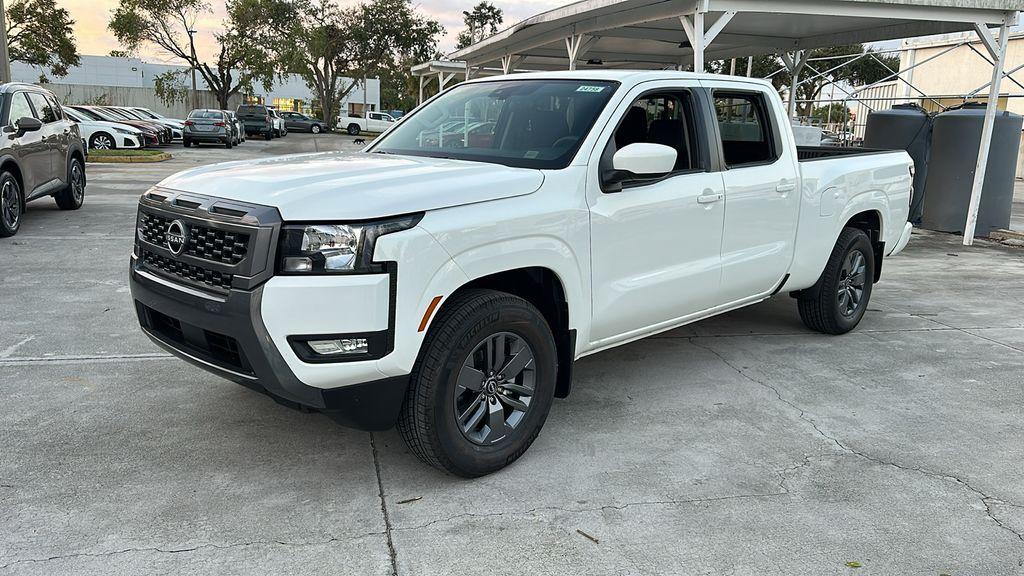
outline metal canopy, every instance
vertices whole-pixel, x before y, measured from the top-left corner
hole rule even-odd
[[[1008,14],[1024,8],[1024,0],[845,0],[667,0],[585,0],[533,16],[473,45],[449,54],[449,59],[464,61],[469,65],[501,67],[501,58],[518,57],[520,67],[536,70],[565,69],[567,55],[574,51],[573,67],[638,68],[656,69],[690,64],[703,50],[703,59],[720,59],[970,30],[976,25],[1001,26]],[[700,33],[704,38],[695,42],[694,33]],[[704,26],[694,26],[698,19]]]

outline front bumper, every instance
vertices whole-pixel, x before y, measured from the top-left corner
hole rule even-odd
[[[278,348],[263,321],[262,308],[265,285],[249,291],[232,290],[222,298],[175,284],[141,267],[133,255],[130,270],[130,288],[141,327],[148,337],[165,350],[203,369],[268,395],[285,406],[322,411],[344,425],[366,430],[383,430],[392,427],[396,421],[407,389],[408,376],[375,379],[333,388],[322,388],[308,385],[299,380]],[[284,354],[294,355],[289,348]]]

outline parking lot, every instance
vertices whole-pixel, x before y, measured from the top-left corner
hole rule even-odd
[[[236,148],[173,148],[174,160],[157,164],[89,165],[85,206],[76,212],[61,212],[48,200],[31,204],[18,237],[0,240],[0,384],[0,574],[656,574],[1024,574],[1024,250],[987,242],[965,249],[956,236],[919,232],[903,254],[887,261],[861,328],[840,338],[811,333],[800,324],[794,300],[782,295],[764,303],[583,359],[577,365],[572,396],[556,401],[542,435],[521,461],[477,481],[449,477],[415,460],[395,431],[372,434],[341,428],[322,415],[296,412],[163,353],[138,331],[126,283],[138,195],[168,174],[200,164],[283,153],[359,149],[348,136],[292,134],[271,142],[252,140]]]

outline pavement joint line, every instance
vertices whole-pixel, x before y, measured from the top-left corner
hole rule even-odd
[[[991,504],[1019,507],[1017,504],[990,496],[959,477],[952,474],[934,471],[919,467],[902,465],[896,462],[869,455],[853,448],[840,440],[834,435],[829,434],[823,431],[814,420],[807,415],[806,411],[793,402],[783,397],[777,387],[752,377],[743,370],[728,361],[719,353],[713,349],[691,340],[692,344],[709,352],[744,378],[773,392],[780,401],[798,412],[799,418],[807,423],[821,436],[832,442],[842,450],[847,453],[883,466],[889,466],[903,471],[914,472],[938,479],[951,481],[962,486],[979,497],[987,515],[998,527],[1012,534],[1020,541],[1024,543],[1024,532],[1019,532],[995,516]]]
[[[385,492],[382,478],[379,454],[376,446],[374,434],[370,432],[369,436],[379,494],[380,504],[382,514],[385,526],[385,532],[389,555],[392,576],[398,576],[397,559],[397,555],[392,536],[392,527],[386,502]]]
[[[0,565],[0,570],[9,568],[17,565],[43,563],[59,560],[82,558],[100,558],[124,554],[153,552],[164,554],[177,554],[194,552],[206,549],[223,550],[242,547],[257,546],[274,546],[301,547],[320,546],[345,541],[359,540],[368,537],[385,535],[379,531],[366,533],[345,537],[332,537],[326,540],[303,542],[293,542],[281,540],[259,540],[222,544],[207,543],[184,548],[143,547],[122,549],[103,552],[81,552],[51,556],[43,558],[33,558],[17,559],[11,562]]]
[[[19,348],[25,344],[35,339],[36,335],[29,335],[20,341],[6,348],[0,352],[0,359],[8,358]]]

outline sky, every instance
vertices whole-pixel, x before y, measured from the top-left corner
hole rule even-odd
[[[105,55],[122,48],[107,28],[111,14],[118,4],[118,0],[57,0],[57,4],[67,9],[76,23],[74,28],[80,55]],[[457,34],[463,29],[462,11],[470,9],[478,0],[423,0],[415,5],[420,12],[440,22],[446,28],[446,34],[439,44],[441,51],[447,53],[454,49]],[[569,3],[572,0],[492,0],[495,5],[504,11],[504,27],[543,11]],[[213,49],[212,33],[217,29],[225,14],[224,1],[210,0],[211,11],[201,17],[197,23],[197,43],[200,53],[209,56]],[[160,62],[169,62],[168,57],[152,49],[142,49],[137,55],[143,59]],[[342,5],[354,4],[356,0],[339,0]]]

